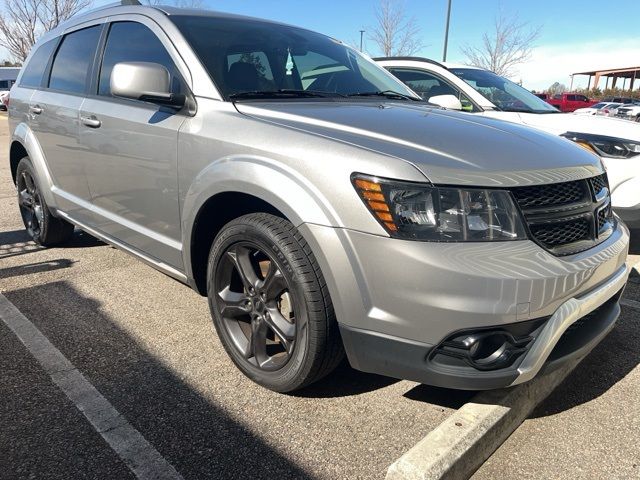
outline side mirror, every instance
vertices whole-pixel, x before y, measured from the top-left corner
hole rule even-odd
[[[462,110],[463,107],[460,101],[456,96],[449,94],[445,95],[441,95],[430,97],[427,101],[431,103],[452,110]]]
[[[186,99],[184,95],[175,94],[171,93],[170,75],[166,68],[159,64],[146,62],[122,62],[114,65],[110,79],[110,86],[112,95],[120,97],[148,102],[180,109],[184,106]]]

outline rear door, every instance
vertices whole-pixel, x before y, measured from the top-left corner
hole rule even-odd
[[[90,219],[89,210],[91,198],[85,173],[85,149],[79,141],[79,110],[86,94],[102,28],[100,24],[80,28],[64,35],[60,40],[41,86],[32,95],[29,104],[30,125],[39,142],[52,177],[57,204],[64,211],[79,221],[86,221]]]
[[[128,16],[126,21],[116,21],[109,25],[100,67],[95,79],[92,94],[87,97],[80,112],[80,136],[97,228],[111,237],[159,261],[177,269],[182,269],[181,236],[178,192],[177,147],[178,130],[186,118],[185,113],[145,102],[113,97],[110,88],[110,77],[114,64],[121,62],[152,62],[163,66],[171,73],[173,89],[176,93],[186,88],[185,76],[176,65],[181,60],[160,28],[148,19]]]

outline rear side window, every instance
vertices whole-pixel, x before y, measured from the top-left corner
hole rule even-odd
[[[87,82],[89,78],[89,70],[93,61],[101,30],[101,26],[95,26],[73,32],[64,37],[55,57],[52,68],[49,83],[49,88],[72,93],[85,93]]]
[[[41,85],[44,73],[50,58],[57,43],[57,39],[54,39],[42,44],[35,52],[25,67],[21,78],[20,85],[27,87],[40,87]]]
[[[98,95],[111,96],[110,87],[110,78],[114,65],[121,62],[148,62],[160,64],[166,68],[172,76],[173,90],[176,94],[180,90],[176,67],[169,54],[162,43],[150,29],[142,24],[134,22],[116,22],[111,25],[104,52],[99,80]]]

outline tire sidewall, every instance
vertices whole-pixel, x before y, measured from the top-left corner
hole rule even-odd
[[[294,267],[288,251],[268,229],[261,229],[249,222],[235,222],[225,227],[215,239],[210,252],[207,270],[207,287],[208,299],[214,325],[226,351],[239,369],[254,382],[276,391],[289,391],[301,384],[311,368],[309,360],[309,311],[302,284]],[[286,279],[289,286],[296,316],[296,337],[294,349],[288,363],[276,371],[265,371],[247,362],[233,344],[224,325],[215,300],[217,288],[215,284],[216,270],[223,256],[229,247],[238,242],[251,242],[274,259]]]
[[[16,187],[17,189],[19,177],[24,170],[28,171],[33,179],[37,189],[41,204],[43,213],[43,220],[40,226],[39,234],[36,236],[29,234],[33,241],[42,246],[43,240],[46,237],[50,214],[42,193],[43,191],[40,184],[32,163],[29,157],[23,157],[19,162],[16,171]],[[25,230],[27,227],[25,223]]]

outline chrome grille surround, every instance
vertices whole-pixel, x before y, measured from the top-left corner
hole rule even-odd
[[[589,249],[605,240],[611,235],[615,226],[615,222],[611,208],[607,177],[606,173],[598,176],[582,180],[537,186],[517,187],[510,189],[524,216],[531,238],[544,248],[558,256],[574,254]]]

